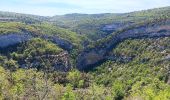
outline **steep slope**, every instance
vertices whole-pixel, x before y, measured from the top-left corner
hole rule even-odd
[[[51,25],[46,23],[42,24],[29,24],[29,25],[17,22],[1,22],[0,27],[0,53],[5,56],[9,59],[16,61],[17,65],[22,68],[35,68],[42,69],[46,66],[43,65],[44,62],[48,63],[49,66],[53,66],[52,69],[54,70],[67,71],[71,69],[74,59],[74,55],[75,57],[80,49],[84,48],[80,45],[83,43],[84,37],[77,34],[68,30],[54,26]]]
[[[116,99],[119,100],[124,98],[125,100],[142,99],[146,100],[150,99],[157,100],[161,99],[168,100],[170,91],[169,92],[170,86],[167,84],[170,84],[170,73],[169,75],[170,67],[170,44],[169,46],[170,41],[170,37],[162,38],[164,37],[160,38],[155,38],[133,39],[128,39],[122,42],[115,47],[111,52],[118,56],[123,56],[124,60],[116,59],[118,60],[112,61],[108,61],[104,63],[90,72],[95,78],[95,81],[99,84],[101,84],[107,86],[112,87],[112,91],[114,92],[115,96]],[[127,59],[127,58],[131,58],[132,59]]]
[[[77,65],[78,69],[82,70],[85,69],[89,69],[95,65],[96,64],[105,60],[109,59],[113,59],[115,58],[114,55],[112,56],[109,55],[110,50],[112,50],[116,45],[125,40],[131,38],[133,39],[138,38],[152,38],[169,37],[170,35],[170,21],[169,16],[168,18],[157,20],[155,20],[151,22],[146,22],[142,24],[129,27],[122,30],[118,31],[114,33],[110,36],[107,38],[100,41],[96,43],[94,47],[90,48],[86,48],[79,56],[77,61]]]
[[[170,7],[162,7],[164,8],[159,8],[147,10],[133,12],[129,13],[121,14],[94,14],[90,15],[86,14],[71,14],[60,16],[55,16],[51,18],[50,19],[50,20],[52,23],[62,27],[67,28],[80,34],[86,34],[87,37],[92,40],[95,41],[104,37],[105,37],[113,32],[131,25],[138,23],[161,18],[161,17],[169,15],[170,11]]]
[[[48,17],[38,18],[41,16],[36,16],[12,13],[6,14],[0,14],[3,17],[0,23],[0,99],[10,100],[13,99],[53,100],[170,100],[170,22],[170,18],[169,7],[141,11],[123,14],[94,14],[90,15],[86,14],[71,14],[60,16]],[[97,42],[88,43],[89,39]],[[76,33],[69,30],[71,30],[78,32]]]
[[[58,15],[50,17],[46,17],[34,15],[24,14],[8,12],[0,12],[0,21],[7,22],[11,21],[16,22],[21,22],[29,24],[34,23],[39,23],[46,22],[51,23],[60,27],[65,28],[66,28],[77,33],[78,34],[85,34],[91,41],[95,41],[99,39],[103,38],[112,33],[120,29],[127,27],[127,26],[142,22],[151,20],[156,18],[157,19],[161,17],[166,16],[170,13],[169,8],[170,10],[170,7],[164,7],[162,8],[158,8],[140,11],[133,12],[129,13],[120,13],[113,14],[109,13],[99,14],[74,14]]]
[[[2,22],[0,26],[0,30],[1,40],[2,44],[1,47],[5,46],[5,43],[7,43],[6,46],[8,46],[8,43],[12,43],[11,44],[15,43],[15,41],[19,43],[20,42],[24,41],[25,38],[27,40],[34,37],[38,37],[50,40],[61,46],[66,49],[70,50],[74,47],[73,46],[78,48],[81,47],[80,45],[84,38],[83,37],[83,36],[78,35],[75,33],[68,30],[67,30],[57,27],[51,25],[46,23],[47,24],[37,24],[27,25],[22,23],[10,22]],[[11,39],[14,37],[16,37],[16,39]],[[12,41],[14,42],[10,42],[10,40]],[[19,39],[20,37],[20,41]]]

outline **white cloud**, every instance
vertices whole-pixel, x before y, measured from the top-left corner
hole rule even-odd
[[[1,0],[0,9],[2,10],[4,9],[12,11],[22,12],[34,14],[45,15],[52,15],[70,13],[110,13],[118,13],[127,12],[145,9],[153,8],[157,7],[170,6],[170,0],[11,0],[14,1],[21,2],[19,3],[23,5],[15,5],[11,6],[7,5],[3,5],[2,1]]]

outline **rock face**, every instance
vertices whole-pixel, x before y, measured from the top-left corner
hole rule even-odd
[[[0,48],[6,48],[6,47],[21,43],[29,40],[33,37],[32,36],[26,33],[24,34],[14,34],[0,35]]]
[[[12,33],[8,34],[0,35],[0,50],[8,47],[13,46],[17,44],[18,44],[28,41],[33,38],[41,38],[52,41],[54,43],[59,46],[63,49],[69,51],[73,48],[73,45],[68,41],[60,38],[56,36],[40,35],[36,35],[33,33],[24,32],[22,33]]]
[[[107,59],[108,59],[109,55],[108,54],[116,45],[125,40],[130,38],[134,39],[141,38],[155,38],[166,37],[170,37],[170,20],[168,19],[169,20],[164,20],[156,22],[154,22],[151,24],[147,24],[136,26],[126,28],[119,32],[118,32],[111,36],[108,41],[101,44],[99,45],[101,46],[97,46],[94,48],[87,49],[89,48],[87,48],[78,56],[77,61],[77,67],[79,70],[90,69],[92,65],[95,66],[95,64],[99,63]]]
[[[56,58],[54,64],[55,71],[56,70],[65,71],[69,71],[72,67],[69,60],[70,60],[69,57],[69,56],[68,52],[64,51],[65,52],[62,52],[58,55],[54,58]]]
[[[69,71],[71,69],[71,65],[69,59],[69,55],[67,51],[63,51],[63,52],[58,53],[60,54],[52,55],[47,54],[43,55],[37,55],[34,57],[28,57],[20,64],[22,68],[35,68],[39,69],[43,70],[42,69],[50,71],[58,70],[61,71]],[[41,63],[45,63],[46,64],[45,66]]]
[[[61,47],[63,49],[69,51],[73,49],[73,47],[72,43],[69,42],[69,41],[62,39],[57,36],[56,36],[42,35],[41,38],[49,40]]]
[[[18,45],[24,42],[28,41],[33,38],[40,38],[44,39],[49,40],[60,47],[65,50],[65,51],[55,55],[44,55],[40,58],[41,57],[37,55],[37,56],[25,59],[18,62],[20,66],[20,67],[24,68],[37,67],[37,68],[41,66],[42,62],[40,59],[42,58],[46,60],[50,61],[52,68],[49,68],[53,70],[67,71],[71,69],[71,65],[69,59],[69,55],[67,51],[68,51],[72,50],[73,46],[69,41],[62,39],[56,36],[42,35],[35,35],[34,33],[24,32],[22,33],[12,33],[8,34],[0,35],[0,53],[7,54],[9,52],[17,50],[16,48],[17,46]]]
[[[109,33],[112,33],[122,28],[124,28],[128,26],[128,25],[132,25],[134,23],[132,22],[127,23],[117,22],[113,22],[115,23],[103,25],[101,28],[101,32],[102,31]]]
[[[165,60],[170,61],[170,54],[169,54],[163,59]]]

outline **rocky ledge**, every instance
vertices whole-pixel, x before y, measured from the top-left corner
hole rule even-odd
[[[83,51],[80,54],[77,58],[77,68],[80,70],[86,70],[90,69],[96,65],[103,62],[104,61],[110,58],[109,53],[116,45],[125,40],[130,38],[134,39],[141,38],[155,38],[166,37],[170,37],[170,19],[167,20],[155,21],[151,23],[146,23],[142,25],[134,26],[129,27],[117,32],[116,32],[110,36],[110,37],[106,42],[102,43],[100,43],[99,47],[98,45],[93,48],[87,48]],[[113,56],[112,58],[114,58]]]
[[[54,43],[63,49],[69,51],[73,49],[73,47],[72,43],[69,42],[69,41],[62,39],[57,36],[43,35],[36,35],[33,33],[25,32],[21,32],[23,33],[14,33],[4,34],[0,35],[0,50],[7,48],[11,46],[14,46],[21,43],[28,41],[33,38],[41,38],[52,41]]]

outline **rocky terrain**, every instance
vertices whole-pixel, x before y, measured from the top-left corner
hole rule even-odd
[[[132,38],[130,39],[145,38],[155,38],[166,37],[170,37],[170,20],[168,19],[166,20],[162,20],[154,22],[148,24],[140,25],[136,27],[131,26],[130,28],[126,28],[120,31],[116,32],[111,36],[110,35],[109,40],[105,41],[105,42],[98,45],[95,48],[85,49],[86,50],[82,52],[77,59],[77,68],[81,70],[86,69],[90,69],[90,67],[95,66],[95,64],[99,63],[106,60],[110,58],[109,54],[110,50],[112,50],[117,45],[121,42],[127,39]],[[82,67],[79,67],[80,66]]]
[[[58,15],[50,17],[25,14],[6,12],[0,12],[0,100],[24,100],[32,99],[30,100],[169,100],[170,98],[170,7],[165,7],[161,8],[158,8],[127,13],[119,13],[113,14],[109,13],[99,14],[74,14]]]

